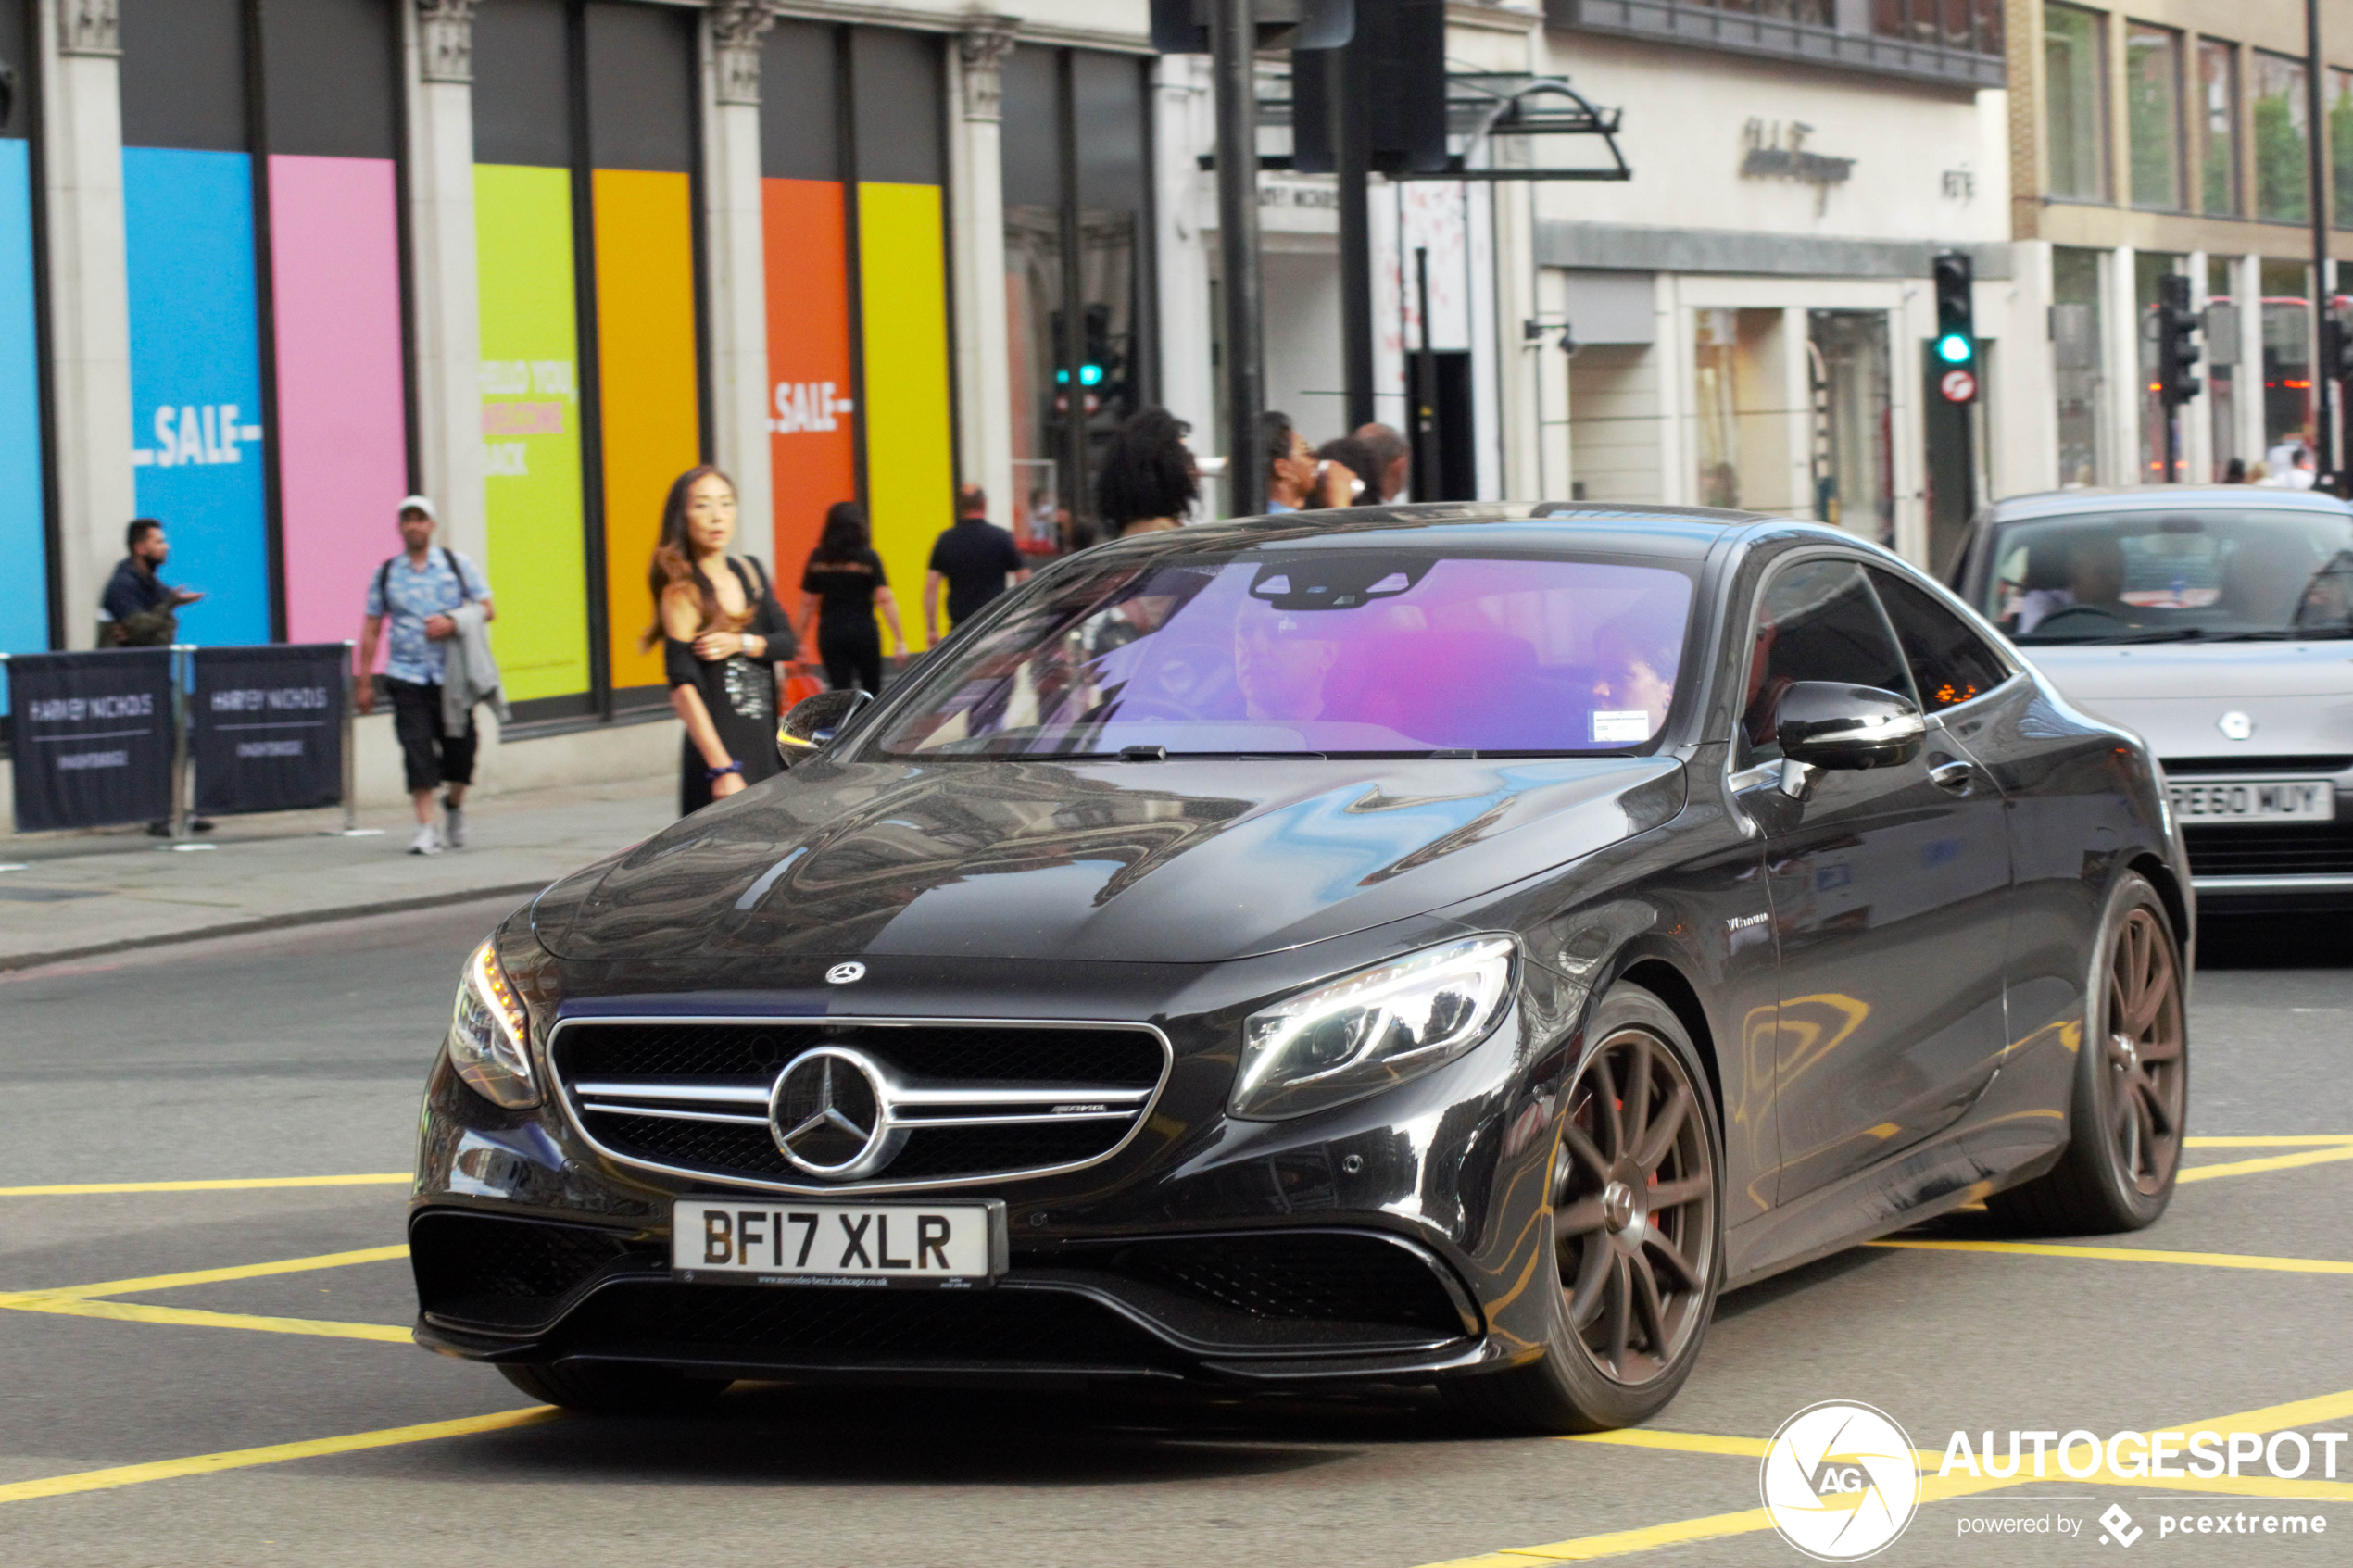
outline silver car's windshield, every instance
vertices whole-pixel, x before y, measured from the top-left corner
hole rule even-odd
[[[2249,508],[2098,512],[2025,521],[1999,526],[1993,538],[1993,568],[1983,590],[1983,612],[2022,645],[2182,640],[2282,640],[2353,635],[2353,516],[2315,510]]]

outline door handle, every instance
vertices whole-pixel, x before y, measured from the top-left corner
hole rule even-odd
[[[1928,771],[1930,781],[1940,788],[1956,795],[1969,795],[1974,786],[1976,769],[1968,760],[1953,759],[1931,767]]]

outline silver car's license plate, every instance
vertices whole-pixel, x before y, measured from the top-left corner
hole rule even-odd
[[[2329,779],[2251,777],[2178,779],[2168,780],[2174,814],[2186,824],[2204,825],[2329,821],[2334,818],[2334,785]]]
[[[964,1288],[986,1285],[1006,1270],[1009,1248],[1004,1203],[1000,1200],[945,1203],[837,1204],[791,1200],[777,1202],[735,1198],[681,1198],[673,1206],[673,1274],[684,1283],[846,1286],[870,1287],[899,1286]]]

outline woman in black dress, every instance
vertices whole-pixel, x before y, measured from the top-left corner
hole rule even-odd
[[[648,579],[658,618],[640,642],[644,648],[661,641],[672,705],[684,722],[680,804],[684,815],[782,771],[774,740],[778,711],[776,665],[794,657],[798,643],[759,561],[726,555],[736,524],[736,489],[724,474],[706,464],[682,474],[670,491]]]
[[[839,502],[829,508],[824,527],[804,571],[801,635],[807,638],[812,620],[816,624],[815,639],[830,687],[842,690],[855,684],[878,696],[882,685],[882,650],[874,615],[878,608],[889,627],[895,655],[904,658],[908,650],[897,607],[880,558],[873,549],[862,509],[853,502]]]

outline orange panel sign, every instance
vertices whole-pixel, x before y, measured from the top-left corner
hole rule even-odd
[[[834,182],[772,178],[762,180],[766,270],[769,407],[774,502],[774,572],[785,603],[797,608],[795,589],[830,505],[856,498],[855,420],[843,186]]]

